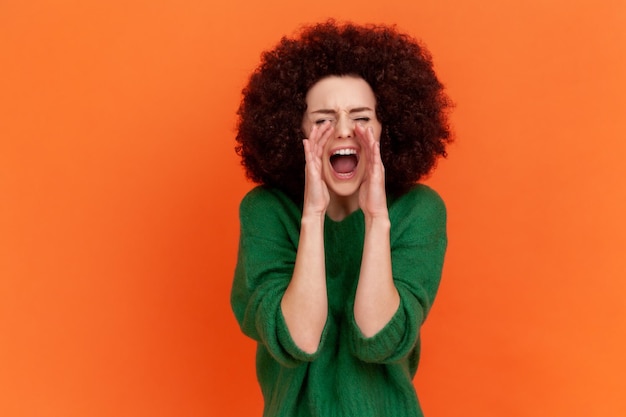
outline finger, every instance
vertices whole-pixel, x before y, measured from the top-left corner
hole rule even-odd
[[[371,137],[372,142],[372,146],[373,160],[376,165],[380,166],[380,169],[384,171],[384,165],[382,161],[381,150],[381,144],[380,139],[377,140],[374,135],[373,127],[370,126],[368,130]]]
[[[309,165],[313,162],[313,159],[311,149],[311,141],[308,139],[303,139],[302,141],[304,150],[305,162],[308,166]]]
[[[358,124],[355,127],[356,137],[358,141],[361,148],[362,157],[363,161],[365,161],[369,164],[372,158],[370,141],[367,135],[366,128]]]
[[[312,141],[313,142],[317,143],[320,139],[328,130],[331,126],[331,123],[327,120],[320,124],[314,124],[311,130],[311,133],[309,137]]]
[[[334,128],[329,122],[326,127],[327,127],[323,132],[316,145],[317,145],[316,154],[319,158],[323,156],[323,152],[326,144],[332,135],[333,130],[334,132]]]
[[[370,136],[368,132],[369,129],[359,124],[357,124],[355,128],[356,135],[362,147],[370,149],[369,148],[371,145],[371,140]]]
[[[380,157],[380,152],[375,149],[378,147],[379,141],[375,139],[374,131],[372,126],[366,127],[358,125],[355,130],[356,132],[362,148],[364,150],[366,159],[369,163],[370,169],[374,169],[379,161],[376,159]]]
[[[377,156],[380,157],[380,140],[377,140],[374,134],[374,130],[372,126],[369,126],[367,130],[367,134],[375,157]]]

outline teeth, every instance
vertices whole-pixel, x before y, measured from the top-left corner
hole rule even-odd
[[[355,149],[338,149],[332,154],[335,155],[356,155],[357,153]]]

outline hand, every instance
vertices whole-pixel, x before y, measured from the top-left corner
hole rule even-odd
[[[359,191],[359,204],[364,214],[366,221],[381,217],[388,219],[388,215],[385,184],[385,174],[380,152],[380,141],[375,138],[373,129],[371,126],[367,128],[357,124],[355,131],[361,145],[361,157],[367,164],[364,180],[361,185]]]
[[[325,214],[330,198],[327,186],[322,177],[322,161],[325,145],[330,137],[334,127],[327,121],[320,125],[314,124],[308,138],[303,140],[305,159],[305,184],[304,197],[303,216],[310,214],[322,215]]]

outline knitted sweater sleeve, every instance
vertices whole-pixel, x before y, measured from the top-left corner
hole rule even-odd
[[[301,350],[292,339],[287,327],[281,308],[281,299],[291,279],[294,270],[299,234],[299,211],[293,202],[280,192],[262,187],[257,187],[245,196],[240,205],[240,236],[238,257],[231,295],[231,305],[243,333],[260,343],[282,366],[293,367],[317,357],[317,353],[310,354]]]
[[[397,200],[390,206],[392,273],[400,298],[399,308],[386,326],[373,336],[368,338],[361,333],[351,312],[351,347],[354,355],[366,362],[379,363],[389,363],[401,360],[408,356],[416,346],[419,336],[419,330],[433,303],[440,281],[447,244],[446,225],[446,210],[443,201],[435,191],[423,185],[419,185],[410,192]],[[349,306],[352,312],[354,306]]]

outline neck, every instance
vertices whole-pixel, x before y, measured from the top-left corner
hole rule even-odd
[[[330,201],[326,213],[330,219],[336,221],[340,221],[344,219],[359,208],[358,193],[348,196],[339,196],[331,192]]]

